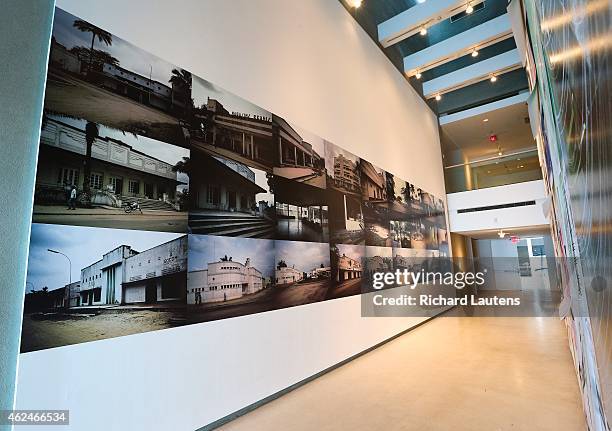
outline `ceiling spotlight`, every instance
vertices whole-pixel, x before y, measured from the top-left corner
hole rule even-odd
[[[488,122],[489,120],[490,119],[487,118],[483,119],[483,122]]]
[[[474,49],[471,54],[472,57],[477,57],[479,54],[479,52],[475,49]]]
[[[469,14],[473,13],[474,9],[472,5],[470,4],[472,3],[468,3],[465,11],[468,15]]]
[[[490,80],[492,83],[496,82],[498,78],[494,75],[492,76],[491,76]]]
[[[419,32],[421,36],[425,36],[427,34],[427,30],[426,27],[421,27],[420,32]]]
[[[442,100],[441,99],[441,95],[439,94],[438,94],[435,96],[435,100],[438,101]]]
[[[422,75],[421,73],[417,71],[415,75],[416,79],[421,79]]]
[[[507,235],[505,231],[501,230],[497,233],[500,239],[501,237],[502,239]]]
[[[353,7],[355,8],[359,8],[362,4],[362,0],[349,0],[349,4]]]

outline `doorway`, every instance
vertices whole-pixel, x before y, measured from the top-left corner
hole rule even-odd
[[[145,288],[145,302],[149,304],[151,303],[155,303],[157,300],[157,287],[156,283],[147,283],[146,287]]]

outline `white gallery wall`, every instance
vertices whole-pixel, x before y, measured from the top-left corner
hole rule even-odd
[[[103,2],[76,0],[57,0],[57,6],[254,103],[350,151],[440,197],[445,197],[437,118],[337,0],[288,1],[284,0],[184,0],[152,2],[141,0],[107,0]],[[71,409],[71,428],[93,430],[124,429],[158,429],[193,430],[223,417],[336,364],[420,322],[423,318],[360,318],[360,298],[356,296],[248,316],[23,354],[18,369],[17,408]]]

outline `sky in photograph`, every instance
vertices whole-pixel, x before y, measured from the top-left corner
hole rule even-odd
[[[94,49],[106,51],[118,60],[121,67],[169,86],[169,80],[172,75],[171,70],[178,67],[151,54],[113,35],[112,41],[112,45],[107,45],[96,38],[94,45]],[[74,21],[79,18],[72,15],[56,7],[55,14],[53,32],[56,41],[69,49],[75,46],[83,46],[89,49],[91,45],[92,34],[88,32],[83,32],[73,26]]]
[[[313,148],[321,158],[325,156],[325,143],[324,139],[319,136],[304,129],[294,124],[295,123],[288,122],[293,129],[302,137],[302,140],[307,142],[311,144]]]
[[[244,264],[247,258],[250,258],[251,265],[257,269],[266,277],[270,277],[274,275],[275,262],[275,242],[272,240],[228,237],[201,235],[190,235],[188,241],[189,246],[188,263],[188,271],[194,271],[207,269],[208,263],[218,262],[220,258],[225,256],[232,257],[232,261],[238,262]]]
[[[181,236],[181,234],[156,232],[70,226],[58,225],[32,224],[27,274],[27,290],[39,290],[45,286],[52,290],[66,285],[69,281],[69,267],[68,260],[62,255],[49,252],[49,248],[66,254],[72,263],[72,282],[79,280],[81,269],[101,259],[103,255],[121,245],[131,246],[135,250],[141,252]]]
[[[244,114],[257,115],[270,118],[272,117],[270,112],[230,92],[229,92],[202,78],[195,76],[193,77],[192,94],[195,106],[201,106],[206,104],[209,98],[219,101],[229,113],[236,112]]]
[[[310,272],[312,269],[317,268],[322,264],[326,267],[330,267],[330,251],[328,243],[297,242],[293,241],[282,241],[276,240],[276,262],[283,259],[289,267],[294,267],[302,272]]]
[[[358,261],[363,258],[365,254],[365,250],[364,246],[357,245],[337,244],[340,256],[345,255],[350,258]]]
[[[120,141],[132,147],[133,149],[165,162],[174,165],[185,157],[189,157],[190,151],[187,149],[139,135],[135,135],[127,133],[98,124],[100,137],[109,137]],[[84,131],[87,121],[80,119],[75,119],[50,115],[49,118],[56,120],[80,129]],[[177,180],[189,184],[189,177],[183,173],[178,173]]]
[[[365,249],[365,253],[366,257],[372,257],[376,256],[385,257],[392,257],[392,248],[390,247],[370,246],[366,246]]]
[[[333,177],[334,173],[334,158],[339,155],[342,155],[346,158],[351,160],[356,163],[358,162],[359,158],[353,154],[325,140],[325,166],[329,175]]]
[[[269,193],[270,188],[268,184],[268,180],[266,176],[266,172],[258,169],[250,168],[255,174],[255,180],[256,184],[263,188],[268,192],[264,193],[260,193],[256,194],[256,202],[263,200],[267,202],[270,207],[274,206],[274,195],[271,193]]]

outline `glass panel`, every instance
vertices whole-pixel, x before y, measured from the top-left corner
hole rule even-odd
[[[453,193],[457,192],[481,189],[542,179],[542,173],[538,157],[537,150],[531,151],[479,161],[470,162],[466,164],[445,167],[445,180],[447,193]]]

